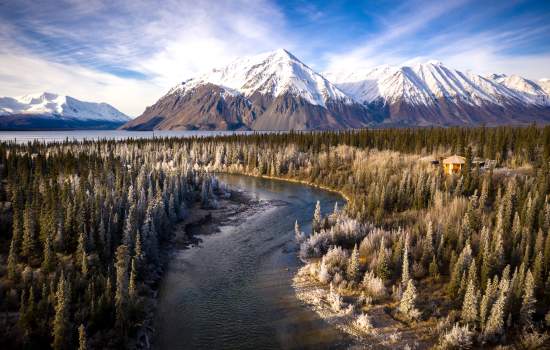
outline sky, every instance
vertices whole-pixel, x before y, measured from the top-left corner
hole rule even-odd
[[[435,59],[453,68],[483,74],[497,73],[518,74],[531,79],[550,78],[550,1],[506,1],[455,0],[437,1],[415,0],[401,2],[381,0],[359,1],[185,0],[149,1],[145,0],[0,0],[0,96],[17,96],[45,91],[66,94],[85,101],[108,102],[129,116],[137,116],[175,85],[201,72],[224,65],[237,58],[282,48],[286,49],[317,71],[361,70],[383,64],[409,64]]]

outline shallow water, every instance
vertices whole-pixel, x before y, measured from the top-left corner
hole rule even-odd
[[[158,313],[156,320],[158,334],[154,348],[161,349],[302,349],[338,348],[346,345],[349,341],[346,336],[323,321],[312,311],[298,302],[291,286],[293,274],[301,264],[296,255],[297,245],[294,241],[294,220],[298,220],[304,231],[308,232],[316,201],[320,200],[324,211],[332,210],[335,201],[344,202],[337,194],[315,189],[304,185],[242,176],[220,175],[221,180],[233,186],[239,187],[261,200],[285,201],[285,205],[272,207],[248,218],[235,226],[224,226],[218,234],[199,236],[202,240],[199,246],[177,252],[169,265],[160,290]]]

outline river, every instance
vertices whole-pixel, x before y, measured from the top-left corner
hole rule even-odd
[[[220,180],[234,187],[241,188],[259,200],[274,201],[280,204],[261,211],[234,226],[221,226],[221,232],[199,236],[202,240],[199,246],[176,252],[169,265],[161,285],[156,319],[157,335],[155,342],[155,349],[306,349],[339,348],[348,344],[350,340],[343,334],[329,325],[297,300],[291,285],[293,275],[301,264],[296,254],[297,245],[294,241],[294,220],[298,220],[305,232],[309,232],[316,200],[320,200],[324,212],[331,210],[335,201],[344,202],[339,195],[300,184],[235,175],[220,175]]]

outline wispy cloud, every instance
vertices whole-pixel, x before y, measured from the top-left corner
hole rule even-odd
[[[11,63],[5,62],[14,51],[26,59],[26,72],[16,68],[18,74],[9,81],[5,73],[2,77],[0,95],[12,95],[29,89],[50,90],[73,94],[78,90],[84,93],[79,98],[98,99],[106,95],[95,90],[83,91],[82,86],[93,86],[97,81],[118,86],[124,81],[141,87],[143,92],[157,91],[148,101],[152,101],[172,85],[201,71],[227,62],[237,57],[267,50],[280,46],[293,47],[285,32],[285,18],[276,6],[264,0],[208,1],[186,1],[169,0],[160,2],[139,0],[131,1],[86,1],[69,0],[42,2],[21,0],[8,5],[9,9],[0,18],[0,52],[3,56],[0,65],[6,67]],[[112,89],[117,101],[116,106],[133,115],[139,114],[143,109],[142,99],[130,96],[128,91],[116,91]],[[66,76],[70,76],[75,70],[86,73],[63,86],[59,84]],[[22,77],[31,71],[36,81],[32,83]],[[132,104],[125,102],[126,98],[133,100]],[[52,69],[41,69],[49,65]]]
[[[383,64],[405,64],[432,59],[438,59],[453,67],[485,74],[492,72],[502,72],[520,74],[534,79],[550,75],[550,50],[542,48],[536,52],[528,51],[540,40],[550,35],[550,28],[548,24],[548,13],[531,13],[519,14],[503,20],[500,13],[511,10],[521,2],[504,2],[489,5],[479,9],[471,9],[472,1],[466,0],[457,0],[446,2],[416,1],[408,3],[390,13],[383,14],[379,19],[383,24],[379,30],[370,32],[369,36],[354,43],[355,48],[325,54],[326,70],[347,70],[351,68],[362,69]]]

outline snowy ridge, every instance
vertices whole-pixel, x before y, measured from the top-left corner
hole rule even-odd
[[[45,92],[46,93],[26,95],[18,98],[4,97],[0,97],[0,115],[26,115],[49,116],[62,119],[73,119],[86,121],[87,120],[117,122],[125,122],[131,119],[107,103],[102,103],[84,102],[68,96]]]
[[[508,76],[501,74],[494,74],[488,77],[484,77],[469,72],[465,73],[448,67],[440,62],[431,60],[427,62],[408,66],[382,66],[371,69],[351,72],[332,72],[325,75],[343,91],[358,101],[368,103],[381,99],[390,103],[400,101],[404,101],[412,105],[435,105],[440,98],[468,104],[474,106],[482,106],[488,103],[504,106],[510,104],[522,104],[542,106],[550,106],[550,99],[547,91],[534,82],[518,76]]]
[[[314,71],[283,48],[275,51],[257,55],[252,57],[239,59],[222,68],[214,69],[195,78],[190,79],[172,89],[169,93],[180,92],[184,94],[191,92],[198,86],[209,83],[223,87],[231,95],[240,93],[247,97],[256,93],[277,97],[289,93],[303,98],[313,105],[326,106],[327,102],[331,100],[343,102],[348,104],[353,103],[352,99],[322,76]]]

